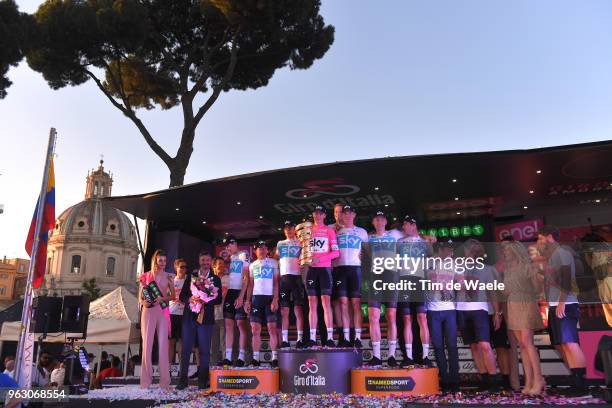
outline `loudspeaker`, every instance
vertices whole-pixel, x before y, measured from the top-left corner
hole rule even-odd
[[[62,298],[56,297],[39,296],[32,299],[32,304],[33,314],[31,324],[31,331],[34,333],[54,333],[60,331],[60,325],[62,309]]]
[[[86,338],[87,334],[87,327],[89,312],[90,299],[88,295],[80,295],[78,296],[64,296],[63,303],[61,325],[62,331],[68,333],[77,333],[82,334],[81,338]]]

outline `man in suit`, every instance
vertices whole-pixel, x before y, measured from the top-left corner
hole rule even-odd
[[[179,390],[185,389],[188,384],[188,377],[189,359],[197,336],[200,365],[198,373],[198,385],[200,389],[206,388],[209,378],[209,366],[211,342],[214,326],[214,306],[221,303],[222,299],[222,291],[220,278],[214,274],[210,268],[212,258],[210,253],[202,251],[199,255],[199,259],[200,269],[188,274],[179,296],[179,300],[185,304],[182,323],[182,340],[183,346],[181,351],[180,376],[179,384],[175,387]],[[204,305],[204,318],[201,324],[197,322],[198,314],[191,311],[189,304],[190,300],[198,301],[200,300],[192,296],[191,283],[193,276],[200,276],[201,278],[211,280],[218,290],[215,298]]]

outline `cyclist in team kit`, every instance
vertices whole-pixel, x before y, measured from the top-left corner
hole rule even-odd
[[[399,272],[400,278],[414,282],[415,286],[418,290],[406,293],[407,298],[412,295],[413,299],[403,299],[399,302],[398,307],[403,320],[403,337],[406,357],[402,362],[402,366],[407,366],[414,365],[412,345],[413,341],[412,325],[413,317],[416,317],[420,332],[420,338],[423,349],[423,364],[429,367],[432,365],[428,357],[430,344],[429,339],[429,332],[427,318],[427,314],[424,292],[420,290],[421,286],[421,282],[425,277],[424,263],[426,257],[431,256],[433,251],[431,245],[419,235],[416,219],[408,215],[404,217],[402,228],[405,236],[398,240],[398,252],[402,258],[405,256],[415,260],[422,259],[422,263],[415,262],[408,265],[407,269],[402,268]],[[419,265],[413,269],[412,265]]]
[[[290,307],[293,303],[294,313],[296,319],[297,339],[296,348],[302,348],[304,344],[303,341],[303,329],[304,325],[303,316],[303,309],[305,288],[302,279],[299,258],[301,251],[300,241],[296,238],[295,225],[292,221],[285,221],[284,226],[284,231],[286,239],[278,242],[275,257],[279,260],[280,276],[280,298],[282,330],[281,333],[282,339],[281,348],[289,348],[290,344],[288,339]]]
[[[334,321],[338,335],[339,341],[338,346],[342,347],[344,346],[342,329],[342,309],[340,301],[338,297],[337,287],[339,280],[337,279],[338,269],[338,258],[335,258],[332,262],[332,280],[333,284],[332,289],[332,298],[331,298],[334,316]],[[344,205],[339,202],[335,204],[333,213],[335,222],[327,226],[334,228],[337,236],[343,225],[342,216],[342,210]],[[349,316],[349,320],[352,327],[352,321]],[[351,314],[350,308],[348,313]]]
[[[249,264],[249,256],[244,252],[239,252],[237,242],[234,237],[228,237],[225,241],[227,245],[227,249],[230,254],[230,262],[229,285],[224,304],[223,305],[223,312],[225,323],[225,342],[226,346],[225,357],[223,361],[223,365],[232,365],[232,355],[234,339],[234,325],[237,324],[239,332],[239,351],[238,358],[235,365],[241,368],[245,363],[245,352],[247,340],[247,316],[243,308],[243,302],[245,297],[248,284]]]
[[[355,328],[355,339],[353,345],[361,349],[361,337],[362,317],[360,305],[361,299],[361,287],[362,275],[361,266],[362,244],[368,242],[368,235],[365,229],[355,226],[354,222],[356,214],[355,209],[348,205],[342,207],[342,222],[343,226],[339,231],[337,236],[340,255],[336,260],[334,283],[334,291],[341,307],[340,319],[337,320],[337,324],[342,324],[343,336],[338,343],[339,347],[351,347],[350,336],[351,316],[353,319],[352,323]]]
[[[252,363],[253,366],[260,366],[261,330],[262,324],[266,324],[270,338],[270,347],[272,351],[272,359],[271,363],[272,367],[278,367],[278,361],[277,353],[278,339],[276,335],[276,323],[277,317],[276,313],[278,309],[279,275],[278,262],[274,259],[268,257],[268,249],[265,241],[258,241],[254,246],[255,253],[257,258],[249,267],[249,277],[248,294],[244,306],[245,312],[249,314],[249,319],[251,324],[253,356]]]
[[[373,357],[369,364],[375,366],[382,365],[380,346],[381,339],[380,320],[380,312],[381,304],[385,303],[385,316],[387,323],[387,333],[389,352],[387,364],[390,368],[398,365],[395,356],[397,344],[397,327],[396,323],[397,291],[393,290],[386,291],[382,294],[375,291],[372,280],[368,289],[370,294],[368,305],[368,311]],[[374,259],[395,258],[397,241],[403,236],[396,230],[386,230],[387,220],[384,211],[377,211],[373,217],[372,221],[375,231],[369,235],[368,244],[368,255],[374,267]],[[398,282],[397,268],[386,269],[381,273],[376,273],[373,268],[369,276],[373,279],[388,283]]]
[[[327,332],[327,340],[323,345],[329,347],[336,347],[333,338],[333,317],[330,299],[332,291],[332,279],[331,268],[332,260],[338,257],[339,253],[336,234],[333,228],[325,225],[325,210],[323,206],[317,205],[313,211],[312,216],[314,225],[312,227],[312,237],[310,241],[310,249],[312,252],[312,261],[308,269],[306,277],[307,289],[309,308],[309,317],[310,337],[306,344],[307,347],[312,347],[316,345],[316,336],[318,320],[317,310],[318,302],[317,292],[320,291],[321,303],[323,308],[325,325]]]

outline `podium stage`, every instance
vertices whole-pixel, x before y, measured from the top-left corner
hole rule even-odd
[[[360,367],[362,363],[361,351],[354,349],[322,349],[290,350],[279,350],[278,355],[280,374],[280,389],[283,393],[306,394],[329,394],[334,392],[342,394],[349,394],[351,390],[350,374],[352,369]]]
[[[362,355],[360,350],[352,349],[332,349],[318,348],[303,350],[280,350],[278,354],[279,368],[258,367],[254,368],[225,368],[219,367],[211,368],[210,375],[211,390],[227,393],[238,394],[246,393],[251,394],[269,393],[310,394],[319,395],[336,393],[346,395],[350,394],[380,396],[398,395],[409,396],[423,396],[439,394],[438,373],[437,368],[376,368],[362,367]]]

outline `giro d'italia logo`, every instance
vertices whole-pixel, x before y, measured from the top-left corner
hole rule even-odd
[[[315,374],[318,372],[319,368],[315,361],[317,361],[314,357],[309,359],[305,360],[304,364],[299,365],[299,370],[301,374],[305,374],[309,373],[311,374]]]
[[[360,191],[360,187],[353,185],[344,183],[344,179],[340,178],[333,178],[325,180],[313,180],[305,182],[302,188],[291,189],[284,194],[289,198],[299,200],[312,199],[323,196],[346,196],[354,194]]]

